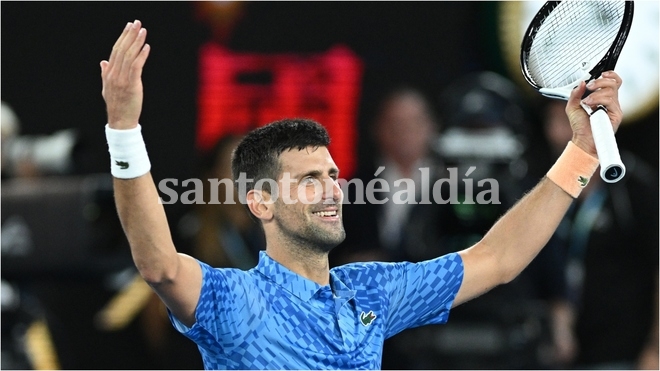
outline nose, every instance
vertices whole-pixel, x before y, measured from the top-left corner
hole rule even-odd
[[[334,178],[328,177],[324,179],[325,186],[324,187],[324,203],[328,204],[331,203],[335,203],[340,204],[343,200],[343,192],[338,182]]]

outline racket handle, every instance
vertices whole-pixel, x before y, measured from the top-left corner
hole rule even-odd
[[[605,182],[612,183],[618,182],[625,175],[626,169],[621,160],[613,129],[609,118],[604,107],[598,107],[590,116],[591,129],[599,159],[600,167],[600,176]]]

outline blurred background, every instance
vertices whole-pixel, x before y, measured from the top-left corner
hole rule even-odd
[[[400,175],[432,162],[436,168],[477,166],[476,179],[491,177],[509,185],[502,196],[504,209],[540,178],[556,158],[547,121],[552,105],[523,82],[518,63],[520,41],[530,19],[543,2],[189,2],[2,2],[2,369],[201,369],[201,360],[194,344],[174,331],[161,304],[136,274],[114,207],[104,131],[105,107],[101,94],[100,61],[107,58],[125,23],[139,18],[147,29],[152,50],[143,74],[145,100],[141,120],[155,180],[226,177],[228,156],[236,139],[249,130],[284,116],[306,116],[326,125],[333,141],[329,148],[345,179],[373,175],[373,164],[400,164]],[[463,327],[400,336],[387,345],[383,367],[400,369],[563,368],[614,361],[580,358],[578,349],[588,349],[584,339],[562,341],[556,326],[563,314],[579,319],[583,302],[553,312],[558,298],[570,300],[569,248],[558,246],[556,258],[548,255],[522,287],[556,287],[552,289],[513,291],[491,301],[456,314]],[[631,193],[657,196],[658,140],[658,3],[638,2],[630,37],[616,70],[623,76],[622,105],[627,116],[616,137],[622,151],[630,154],[630,174],[641,172],[644,186]],[[394,241],[376,229],[348,227],[349,239],[333,253],[336,264],[361,259],[421,259],[460,248],[479,236],[503,209],[453,210],[387,210],[382,225],[402,225],[401,245],[358,249],[375,234]],[[240,211],[219,205],[187,205],[180,202],[165,206],[177,248],[217,266],[250,267],[263,241],[254,238],[254,225]],[[622,226],[637,226],[650,244],[640,256],[650,265],[623,283],[637,286],[644,271],[651,277],[640,292],[644,312],[629,315],[647,318],[638,332],[653,331],[652,312],[657,318],[658,202],[645,203],[632,213],[648,222],[613,221]],[[406,242],[406,228],[420,226],[424,241]],[[495,325],[482,321],[493,307],[504,308]],[[414,124],[406,127],[406,116],[416,109],[422,110]],[[402,132],[388,140],[385,127],[392,123]],[[354,209],[357,220],[378,211]],[[437,224],[422,225],[414,216],[427,216]],[[538,275],[557,277],[555,281],[538,279]],[[406,244],[425,247],[411,252]],[[512,298],[531,298],[520,305]],[[422,133],[421,138],[408,137],[406,133]],[[563,268],[550,273],[548,265]]]

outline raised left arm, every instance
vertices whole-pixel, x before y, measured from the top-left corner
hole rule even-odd
[[[546,244],[554,232],[574,199],[566,190],[565,184],[557,184],[546,176],[528,193],[494,224],[482,240],[473,246],[460,252],[464,267],[464,279],[453,305],[455,306],[480,295],[498,285],[510,282],[528,265]],[[593,81],[587,87],[583,82],[573,91],[566,105],[566,113],[570,121],[573,132],[572,144],[573,152],[558,169],[560,173],[571,174],[570,165],[573,161],[593,164],[590,174],[584,174],[587,178],[591,176],[597,167],[597,153],[590,127],[590,120],[586,112],[580,105],[581,98],[587,89],[593,91],[583,102],[593,107],[601,105],[606,107],[615,132],[623,118],[618,99],[618,90],[621,84],[621,79],[615,72],[604,72],[602,77]]]

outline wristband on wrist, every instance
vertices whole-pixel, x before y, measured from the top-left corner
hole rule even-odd
[[[574,198],[578,197],[582,190],[588,183],[591,177],[599,165],[598,159],[590,155],[574,144],[573,142],[569,141],[565,149],[545,176]]]
[[[131,179],[139,177],[149,172],[151,167],[146,148],[141,132],[141,125],[138,124],[136,128],[124,130],[111,129],[107,123],[105,130],[111,162],[111,173],[114,177],[122,179]]]

